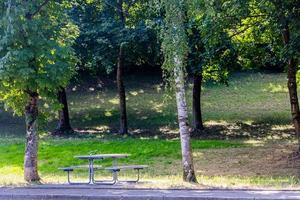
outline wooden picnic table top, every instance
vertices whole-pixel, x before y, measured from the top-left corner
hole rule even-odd
[[[79,155],[74,157],[80,159],[84,160],[97,159],[114,158],[112,159],[121,158],[126,158],[130,155],[128,154],[98,154],[96,155]]]

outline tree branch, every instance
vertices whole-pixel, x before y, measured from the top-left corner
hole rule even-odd
[[[229,36],[230,39],[238,35],[243,33],[248,30],[248,29],[253,27],[254,26],[258,24],[259,23],[253,23],[255,24],[250,24],[243,29],[239,31],[238,31],[233,34]]]
[[[42,10],[44,6],[46,6],[49,2],[51,0],[44,0],[44,2],[38,6],[35,12],[31,13],[27,13],[25,17],[29,20],[30,20]]]

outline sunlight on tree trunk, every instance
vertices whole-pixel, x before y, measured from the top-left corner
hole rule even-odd
[[[33,92],[31,92],[30,96],[30,100],[25,108],[26,131],[26,146],[25,150],[24,167],[24,177],[26,181],[31,182],[39,181],[40,179],[38,174],[37,165],[37,158],[38,144],[37,125],[38,109],[37,105],[38,101],[38,94]]]
[[[195,73],[193,79],[194,79],[193,88],[193,127],[196,131],[200,131],[204,129],[202,117],[201,108],[201,95],[202,77],[202,72],[198,73],[200,74]]]
[[[180,131],[181,145],[182,155],[183,173],[183,177],[184,181],[191,182],[197,182],[196,178],[195,173],[193,162],[192,152],[190,139],[190,135],[188,123],[188,114],[186,101],[185,90],[184,77],[184,73],[182,70],[182,62],[177,55],[176,57],[175,55],[174,62],[175,66],[174,71],[175,82],[176,92],[176,98],[178,114],[178,119]]]

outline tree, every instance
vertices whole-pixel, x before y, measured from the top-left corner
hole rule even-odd
[[[66,89],[62,87],[61,87],[57,94],[58,98],[58,102],[62,105],[62,107],[59,111],[58,116],[59,114],[59,118],[58,125],[55,131],[54,130],[54,135],[60,135],[60,136],[72,133],[74,132],[71,126],[69,114],[69,111],[67,98]]]
[[[5,15],[1,18],[0,29],[4,32],[0,40],[0,80],[0,99],[5,105],[6,109],[12,109],[16,114],[20,115],[24,114],[26,123],[26,145],[24,163],[24,176],[25,180],[30,182],[39,180],[37,164],[38,140],[38,129],[37,122],[50,110],[55,110],[60,107],[56,99],[56,94],[61,87],[65,87],[74,73],[75,56],[72,48],[70,47],[77,35],[77,28],[72,23],[64,11],[69,5],[68,1],[55,2],[47,0],[30,2],[19,0],[10,0],[6,1],[1,1],[1,5],[5,10]]]
[[[128,134],[127,118],[126,105],[126,96],[124,82],[123,78],[124,74],[124,60],[125,43],[121,43],[119,46],[118,60],[117,69],[117,78],[118,94],[119,98],[120,114],[120,126],[119,133],[124,135]],[[124,30],[126,27],[126,23],[125,12],[123,6],[123,0],[118,0],[117,3],[117,11],[122,29]]]
[[[300,149],[300,114],[298,96],[297,89],[297,85],[298,59],[300,51],[300,33],[299,29],[300,25],[299,23],[300,19],[300,1],[296,0],[279,0],[265,1],[261,0],[257,1],[251,1],[252,13],[249,14],[248,18],[250,18],[254,21],[258,21],[259,23],[253,25],[260,28],[260,30],[268,30],[269,35],[272,39],[267,40],[275,53],[286,66],[287,70],[287,85],[289,93],[291,112],[292,119],[295,130],[299,143],[299,147],[297,152],[299,155]],[[273,58],[270,59],[270,63]]]
[[[228,80],[228,73],[236,69],[237,67],[237,54],[227,31],[230,28],[240,21],[241,17],[239,12],[232,12],[233,7],[241,8],[244,6],[243,1],[240,1],[233,3],[224,2],[220,0],[207,1],[203,0],[190,0],[188,4],[188,30],[189,48],[190,48],[188,60],[189,60],[188,65],[193,77],[193,127],[196,132],[201,132],[204,128],[201,109],[201,91],[202,83],[209,80],[220,83],[227,84]],[[231,19],[227,19],[228,12],[233,17],[237,18],[234,24]]]
[[[186,18],[185,13],[186,9],[185,0],[164,0],[163,2],[165,10],[165,29],[163,45],[163,49],[165,60],[163,67],[164,70],[167,75],[174,79],[168,80],[175,85],[174,87],[175,89],[177,106],[178,118],[180,133],[182,156],[183,172],[183,180],[189,182],[197,182],[194,167],[192,154],[192,150],[190,140],[190,135],[188,121],[188,111],[186,102],[185,89],[185,76],[186,58],[188,51],[188,44],[186,32],[186,28],[185,24]]]
[[[124,76],[128,69],[137,66],[152,65],[156,64],[156,60],[160,52],[157,43],[156,33],[151,27],[146,24],[146,17],[143,15],[146,8],[144,4],[147,1],[141,0],[115,0],[113,1],[92,1],[86,2],[84,1],[75,8],[72,13],[73,18],[77,23],[81,30],[81,34],[76,43],[76,51],[81,60],[81,69],[87,71],[91,72],[97,75],[105,73],[116,73],[116,78],[118,91],[120,112],[120,127],[119,132],[126,135],[128,131],[127,121],[126,102],[126,93],[124,81]]]
[[[289,0],[285,1],[281,0],[273,0],[272,3],[277,13],[270,12],[268,16],[273,16],[278,25],[280,32],[282,36],[283,46],[285,61],[287,65],[287,73],[288,81],[287,85],[289,92],[291,111],[292,119],[298,139],[298,153],[300,153],[300,114],[298,97],[297,90],[297,79],[296,79],[298,68],[298,57],[300,52],[300,48],[299,44],[300,40],[299,22],[300,18],[300,1],[293,1]]]

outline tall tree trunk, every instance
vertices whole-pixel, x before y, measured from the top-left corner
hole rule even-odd
[[[297,92],[297,82],[296,78],[297,70],[297,61],[292,55],[288,60],[288,82],[287,84],[289,92],[291,111],[292,119],[296,134],[298,138],[298,146],[299,144],[298,150],[300,153],[300,114],[298,97]],[[284,44],[287,49],[290,42],[290,36],[289,27],[287,22],[286,21],[283,27],[282,32],[282,36]]]
[[[193,126],[196,131],[200,131],[204,129],[202,118],[201,107],[201,94],[202,78],[202,72],[198,73],[195,73],[193,77],[194,81],[193,86]]]
[[[59,103],[63,105],[62,109],[59,112],[59,120],[58,125],[54,133],[56,135],[61,135],[68,134],[73,132],[73,130],[70,123],[69,110],[68,105],[66,92],[65,88],[61,88],[61,89],[58,93],[58,99]]]
[[[125,45],[121,44],[119,52],[118,60],[117,73],[117,81],[119,97],[120,115],[120,128],[119,132],[122,134],[126,134],[128,133],[127,120],[126,103],[126,99],[125,88],[123,78],[124,60],[124,46]]]
[[[176,96],[178,115],[178,119],[180,132],[181,144],[182,155],[183,173],[183,180],[189,182],[197,182],[196,176],[195,173],[193,161],[191,144],[190,139],[190,135],[188,123],[188,114],[186,100],[185,92],[184,73],[182,70],[182,62],[178,56],[175,56],[174,61],[175,64],[174,73],[176,92]]]
[[[120,45],[118,58],[117,71],[117,82],[119,98],[120,116],[120,128],[119,133],[122,134],[127,134],[128,132],[127,118],[126,103],[126,96],[124,82],[123,78],[124,66],[124,50],[125,44],[123,43],[121,44]],[[118,2],[117,6],[120,19],[121,23],[123,28],[125,28],[125,18],[123,8],[123,0],[118,0]]]
[[[38,94],[34,92],[29,92],[30,95],[30,99],[28,103],[25,108],[26,133],[26,144],[24,162],[24,177],[26,181],[30,182],[39,181],[40,179],[39,175],[38,174],[37,163],[38,141],[37,128],[38,106],[37,107],[38,99]]]

